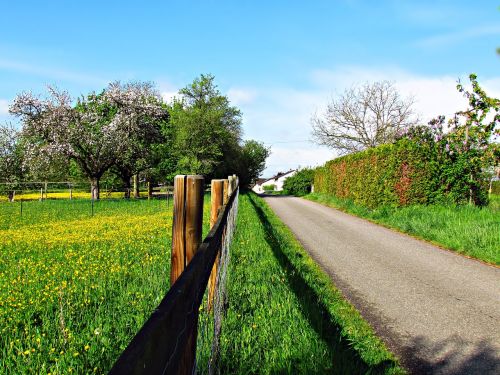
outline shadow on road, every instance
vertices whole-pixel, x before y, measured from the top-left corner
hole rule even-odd
[[[319,297],[301,276],[299,272],[287,256],[282,247],[283,245],[275,232],[273,226],[269,221],[265,213],[254,200],[251,195],[249,195],[251,203],[262,224],[266,234],[266,239],[280,265],[286,272],[288,284],[296,296],[301,306],[301,310],[303,315],[308,321],[310,325],[327,345],[329,349],[333,365],[332,373],[353,374],[361,374],[365,373],[374,374],[381,374],[385,373],[387,369],[394,367],[396,363],[389,360],[381,362],[374,366],[367,364],[351,346],[347,340],[340,333],[340,327],[321,302]],[[274,196],[279,199],[284,196]]]
[[[402,349],[402,360],[406,367],[410,368],[411,372],[415,374],[452,374],[457,375],[482,374],[500,374],[500,359],[494,346],[489,342],[483,341],[474,346],[469,356],[457,363],[457,357],[463,356],[463,347],[468,344],[463,342],[460,337],[452,336],[438,343],[431,342],[423,337],[412,338]],[[440,359],[433,361],[428,361],[429,356]]]

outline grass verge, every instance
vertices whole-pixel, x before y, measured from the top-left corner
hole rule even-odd
[[[363,318],[342,296],[319,266],[312,260],[285,225],[275,216],[262,199],[253,194],[242,194],[240,198],[237,228],[231,249],[231,259],[228,283],[228,307],[223,325],[218,366],[221,373],[234,374],[251,373],[274,374],[278,373],[307,374],[341,373],[346,374],[395,374],[404,373],[397,361]]]
[[[347,199],[341,199],[330,195],[318,193],[312,193],[304,198],[339,209],[346,212],[403,232],[471,257],[496,265],[500,265],[500,196],[493,195],[489,206],[484,208],[469,206],[416,205],[403,207],[382,207],[371,209],[358,205]]]

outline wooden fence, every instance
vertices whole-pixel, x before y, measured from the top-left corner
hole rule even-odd
[[[227,180],[212,180],[211,230],[202,242],[201,235],[203,200],[203,178],[199,176],[176,176],[174,187],[174,210],[171,264],[171,287],[164,298],[115,363],[109,374],[190,374],[194,372],[199,309],[210,278],[209,298],[213,298],[214,278],[211,274],[216,272],[216,263],[223,241],[230,214],[238,195],[238,179],[233,175]]]

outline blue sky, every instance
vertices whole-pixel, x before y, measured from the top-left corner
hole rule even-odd
[[[296,167],[320,164],[334,156],[331,151],[310,143],[310,116],[325,109],[327,102],[353,84],[379,80],[392,80],[402,94],[415,96],[417,109],[423,122],[438,114],[450,114],[464,106],[463,99],[455,91],[456,80],[474,72],[490,94],[500,96],[500,59],[494,52],[500,44],[500,12],[495,1],[403,1],[178,1],[136,2],[128,1],[43,2],[26,0],[22,2],[4,2],[0,16],[0,121],[10,121],[7,106],[17,93],[27,90],[43,94],[46,84],[55,84],[75,96],[105,87],[112,80],[153,80],[166,100],[201,73],[213,73],[221,91],[242,109],[245,137],[260,140],[273,147],[265,175]]]

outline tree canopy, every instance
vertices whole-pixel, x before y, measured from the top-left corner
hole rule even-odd
[[[6,150],[14,149],[22,158],[21,166],[26,168],[31,178],[59,180],[80,176],[90,181],[94,198],[99,198],[99,189],[101,178],[116,184],[116,175],[129,197],[132,176],[136,183],[140,177],[149,182],[171,182],[174,174],[202,174],[208,179],[238,174],[242,185],[251,184],[263,170],[270,150],[260,143],[252,140],[242,141],[242,114],[216,86],[212,75],[200,75],[191,83],[179,91],[179,95],[170,105],[164,102],[151,82],[112,83],[99,93],[93,92],[73,100],[67,92],[49,86],[45,96],[38,96],[28,92],[20,93],[9,108],[10,112],[20,118],[23,126],[21,132],[2,131],[2,147]],[[7,151],[3,151],[2,162],[7,159]],[[2,172],[1,180],[7,180],[6,172]],[[11,168],[14,163],[7,163]]]
[[[209,177],[217,175],[226,175],[232,173],[236,167],[234,160],[237,155],[242,132],[241,127],[241,112],[238,108],[231,106],[228,98],[221,94],[214,82],[214,75],[202,75],[191,83],[179,91],[180,98],[175,99],[170,109],[171,119],[174,135],[174,140],[173,144],[177,161],[177,173],[186,174],[202,174]]]

